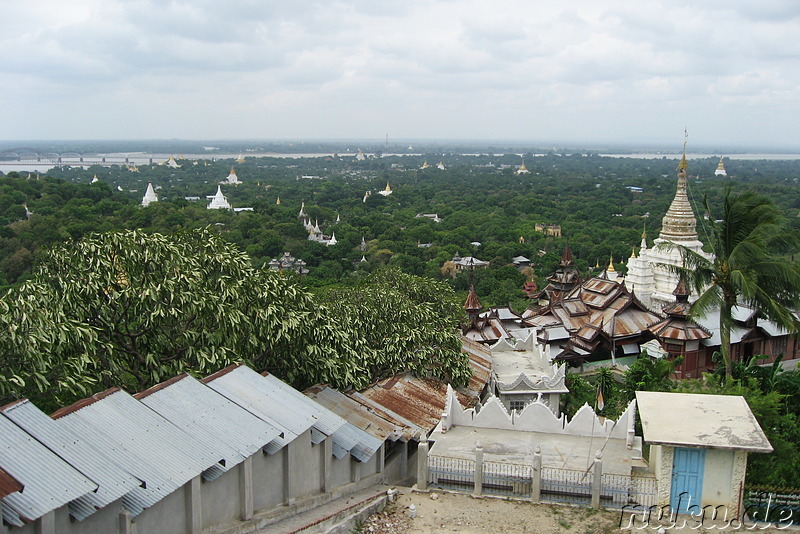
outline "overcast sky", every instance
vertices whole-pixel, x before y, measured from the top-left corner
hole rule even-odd
[[[68,0],[6,1],[0,19],[0,139],[302,138],[431,139],[499,139],[546,143],[562,141],[609,143],[632,141],[681,145],[684,126],[698,145],[800,146],[800,0],[573,0],[567,1],[495,0],[357,0],[310,2],[286,0]]]

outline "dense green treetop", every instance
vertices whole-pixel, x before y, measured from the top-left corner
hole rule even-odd
[[[93,231],[140,229],[165,233],[184,228],[214,227],[224,239],[241,247],[258,267],[287,250],[307,262],[311,271],[306,282],[313,287],[340,282],[352,275],[354,262],[365,256],[364,271],[388,264],[410,273],[445,280],[441,266],[456,253],[474,255],[500,268],[521,254],[533,261],[533,274],[541,279],[551,273],[568,239],[580,269],[585,273],[597,263],[605,266],[612,255],[617,265],[639,245],[644,226],[652,243],[675,191],[675,160],[622,158],[576,155],[523,156],[530,175],[514,173],[522,159],[518,154],[468,156],[438,153],[415,156],[388,156],[358,161],[353,157],[279,158],[248,158],[244,163],[179,160],[180,168],[142,164],[137,173],[120,166],[52,169],[47,177],[24,179],[13,173],[0,180],[0,283],[15,284],[29,277],[37,250],[66,239],[74,240]],[[798,225],[800,162],[727,160],[728,177],[713,177],[717,158],[690,161],[690,197],[698,213],[703,210],[697,201],[707,194],[712,205],[721,200],[725,183],[737,188],[756,186],[786,212],[795,230]],[[234,207],[254,207],[254,212],[236,213],[206,209],[207,199],[234,166],[243,185],[222,187]],[[307,240],[307,232],[297,217],[302,201],[308,214],[328,234],[335,232],[339,244],[330,248]],[[511,297],[502,274],[480,297],[485,304],[524,304],[521,292]],[[144,209],[139,206],[148,180],[155,185],[160,201]],[[534,230],[540,223],[561,225],[564,238],[548,237]],[[389,181],[394,193],[386,198],[377,194]],[[446,170],[420,168],[425,161],[432,165],[443,162]],[[415,216],[437,212],[442,222]],[[697,227],[703,240],[707,240],[702,220]],[[358,247],[363,237],[369,246],[364,253]],[[23,201],[33,214],[26,220]],[[95,174],[100,182],[89,184]]]
[[[248,256],[207,228],[168,235],[131,231],[96,234],[72,244],[59,245],[45,253],[31,278],[0,297],[0,403],[23,395],[53,407],[115,384],[138,391],[184,371],[204,375],[233,362],[244,362],[261,371],[269,371],[300,388],[320,381],[343,389],[366,386],[373,380],[406,370],[463,384],[470,374],[454,329],[457,316],[453,291],[438,282],[396,272],[377,274],[350,291],[342,289],[322,303],[287,274],[253,267]]]

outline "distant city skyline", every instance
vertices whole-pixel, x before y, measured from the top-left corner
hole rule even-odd
[[[692,147],[800,148],[800,43],[796,38],[800,20],[800,4],[794,0],[709,0],[699,3],[686,0],[578,0],[566,4],[507,1],[491,4],[474,0],[347,1],[309,5],[272,1],[253,3],[208,3],[102,0],[37,0],[5,6],[0,35],[0,106],[3,125],[0,140],[165,139],[296,139],[361,140],[406,139],[489,142],[493,139],[533,146],[680,146],[684,127],[688,127]]]

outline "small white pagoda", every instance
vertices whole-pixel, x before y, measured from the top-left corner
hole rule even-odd
[[[242,183],[238,178],[238,177],[235,172],[235,170],[232,166],[230,173],[226,179],[220,183],[230,185],[238,185]]]
[[[388,196],[392,194],[393,192],[388,181],[387,182],[386,188],[378,192],[380,195],[384,196]]]
[[[207,209],[232,209],[232,208],[227,199],[223,194],[221,190],[221,186],[218,185],[217,193],[212,197]]]
[[[141,204],[144,208],[150,205],[150,204],[158,201],[158,198],[154,190],[152,183],[148,182],[147,188],[142,200]]]

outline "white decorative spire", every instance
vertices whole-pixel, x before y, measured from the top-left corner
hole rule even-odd
[[[141,203],[142,207],[146,207],[150,204],[158,201],[158,199],[151,182],[149,182],[144,196]]]
[[[221,190],[221,186],[219,184],[217,191],[207,208],[208,209],[232,209],[226,198],[223,194]]]
[[[230,173],[227,178],[227,179],[220,183],[232,185],[237,185],[242,183],[238,178],[238,176],[236,175],[234,167],[232,167]]]
[[[678,182],[675,196],[666,214],[662,220],[662,228],[659,237],[664,240],[673,242],[692,241],[698,241],[698,236],[696,229],[696,219],[687,196],[687,182],[686,171],[687,167],[686,152],[686,139],[685,137],[683,155],[678,167]]]

